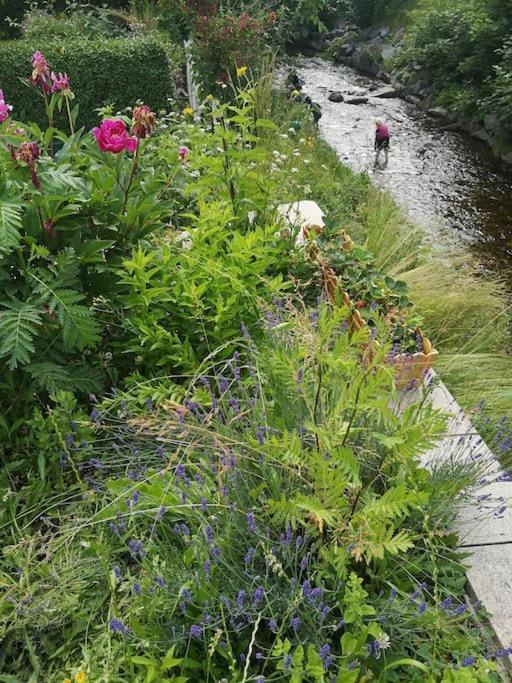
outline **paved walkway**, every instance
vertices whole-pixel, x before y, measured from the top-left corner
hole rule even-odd
[[[451,415],[447,435],[434,449],[423,456],[422,463],[431,470],[441,463],[451,463],[454,467],[478,465],[482,476],[476,488],[459,510],[456,521],[461,547],[471,551],[471,556],[468,560],[468,593],[471,598],[482,603],[491,615],[491,624],[502,648],[512,647],[512,481],[445,386],[432,372],[430,378],[434,385],[431,394],[432,405]],[[409,400],[418,399],[418,393],[413,392]],[[508,657],[507,665],[512,671],[512,659]]]

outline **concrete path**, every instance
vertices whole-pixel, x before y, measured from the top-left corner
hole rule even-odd
[[[478,465],[482,475],[477,487],[462,504],[457,516],[456,525],[462,547],[471,551],[471,556],[468,560],[468,593],[471,598],[482,603],[491,615],[491,625],[502,648],[512,647],[512,479],[502,468],[496,457],[487,446],[443,383],[432,372],[426,381],[433,384],[430,396],[433,406],[451,415],[447,435],[435,448],[422,457],[422,462],[430,471],[440,464],[451,464],[455,467],[471,467]],[[512,671],[512,659],[508,657],[507,666]],[[411,401],[418,398],[418,393],[412,391]]]

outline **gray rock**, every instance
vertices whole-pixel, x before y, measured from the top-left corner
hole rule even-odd
[[[479,128],[479,129],[472,131],[471,134],[474,137],[488,143],[491,142],[491,138],[489,134],[485,129],[486,128]]]
[[[384,61],[390,60],[391,59],[395,56],[398,51],[398,48],[394,46],[390,45],[386,45],[382,48],[381,55]]]
[[[426,89],[432,88],[432,84],[428,81],[424,80],[419,80],[412,85],[411,90],[412,94],[420,96],[418,94]]]
[[[391,84],[392,81],[391,77],[387,72],[383,71],[379,71],[377,74],[377,78],[387,84]]]
[[[385,88],[373,94],[376,97],[385,99],[396,98],[400,95],[399,94],[394,88]]]
[[[356,47],[357,47],[355,43],[346,43],[339,48],[338,53],[339,56],[347,57],[351,57],[354,53],[356,51]]]
[[[417,106],[421,104],[421,99],[414,95],[409,93],[404,96],[405,101],[409,103]]]
[[[404,37],[406,33],[406,32],[405,28],[401,27],[403,28],[398,29],[393,36],[393,41],[396,42],[400,42]]]
[[[508,164],[512,164],[512,152],[508,152],[510,153],[503,154],[501,157],[502,161],[503,161]]]
[[[378,90],[379,89],[379,85],[375,83],[372,83],[369,88],[370,93],[371,92],[374,92]]]
[[[379,38],[383,39],[387,37],[388,36],[390,32],[388,27],[383,26],[383,27],[376,28],[371,31],[368,38],[372,39]]]
[[[346,100],[347,105],[348,104],[355,105],[359,105],[368,103],[369,99],[369,98],[365,96],[361,96],[359,97],[353,97]]]
[[[427,114],[435,118],[448,118],[448,112],[445,108],[441,107],[435,107],[428,109]]]
[[[447,125],[442,126],[439,130],[446,131],[455,131],[459,130],[463,127],[462,126],[461,122],[454,122]]]
[[[434,89],[430,86],[427,87],[422,89],[418,92],[418,96],[423,99],[427,99],[432,93]]]
[[[328,99],[330,101],[336,103],[340,103],[344,101],[344,97],[342,93],[338,91],[334,91],[329,94]]]
[[[501,123],[499,117],[495,114],[492,113],[485,116],[484,121],[484,126],[488,131],[492,131],[497,128],[501,127]]]

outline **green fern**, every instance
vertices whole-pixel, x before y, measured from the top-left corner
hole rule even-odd
[[[7,365],[10,370],[14,370],[20,365],[27,364],[35,351],[34,340],[38,334],[41,323],[40,313],[33,305],[22,302],[10,303],[8,310],[0,311],[0,358],[8,358]]]
[[[10,203],[0,201],[0,255],[9,252],[17,247],[20,241],[20,231],[22,227],[21,211],[18,206]]]
[[[102,381],[101,373],[95,368],[83,365],[72,365],[68,368],[54,362],[46,362],[32,363],[26,367],[26,371],[35,381],[37,385],[51,394],[61,390],[66,391],[77,391],[85,393],[93,393],[99,391],[102,385]]]
[[[31,276],[36,282],[35,292],[39,294],[42,302],[47,305],[51,313],[55,313],[62,328],[63,342],[67,349],[77,348],[81,349],[96,344],[100,339],[100,329],[98,324],[89,308],[81,304],[85,295],[75,290],[48,284],[35,274],[31,272]]]

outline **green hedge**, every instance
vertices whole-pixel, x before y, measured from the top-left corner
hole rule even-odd
[[[19,79],[29,77],[31,72],[31,56],[36,49],[44,53],[53,71],[68,72],[79,109],[79,125],[89,127],[96,125],[98,118],[95,109],[107,104],[113,104],[116,111],[141,100],[156,110],[167,108],[168,98],[173,95],[172,69],[165,44],[156,39],[132,38],[80,40],[71,37],[69,41],[49,42],[24,40],[0,42],[0,86],[8,102],[14,106],[13,118],[20,121],[32,121],[44,126],[46,122],[42,100],[37,89],[28,86]]]

